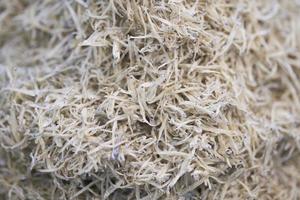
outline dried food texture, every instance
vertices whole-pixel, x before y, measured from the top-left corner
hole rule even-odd
[[[0,6],[0,198],[9,199],[201,199],[300,199],[300,0],[100,0],[1,0]]]

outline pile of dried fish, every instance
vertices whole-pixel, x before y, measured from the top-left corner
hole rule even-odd
[[[300,0],[100,0],[1,0],[0,6],[0,198],[11,199],[196,199],[300,199],[300,193]]]

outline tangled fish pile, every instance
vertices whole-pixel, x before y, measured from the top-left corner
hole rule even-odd
[[[0,8],[0,198],[11,199],[210,199],[300,199],[300,1],[298,0],[100,0],[1,0]]]

